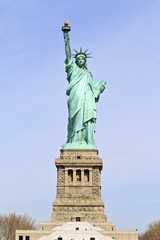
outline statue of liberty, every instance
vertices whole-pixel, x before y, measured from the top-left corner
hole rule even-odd
[[[95,144],[94,137],[96,118],[96,103],[99,99],[100,95],[105,89],[105,82],[101,80],[95,82],[91,73],[87,68],[87,59],[90,55],[87,50],[83,52],[81,47],[79,52],[75,50],[74,58],[72,57],[69,38],[69,34],[68,33],[71,29],[67,20],[62,28],[64,37],[66,58],[65,61],[65,70],[67,74],[67,79],[69,83],[66,93],[68,96],[68,126],[67,130],[68,130],[67,142],[62,147],[62,149],[97,149]]]

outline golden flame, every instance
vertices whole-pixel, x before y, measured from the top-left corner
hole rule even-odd
[[[69,21],[68,20],[64,22],[64,26],[68,27],[69,25]]]

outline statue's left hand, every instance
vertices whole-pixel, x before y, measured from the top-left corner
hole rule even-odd
[[[100,88],[100,92],[102,93],[104,91],[106,86],[106,82],[103,82],[103,83]]]

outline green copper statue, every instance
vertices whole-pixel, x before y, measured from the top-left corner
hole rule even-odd
[[[75,61],[72,57],[69,39],[69,35],[68,33],[71,29],[67,20],[62,28],[64,37],[66,58],[65,63],[65,70],[67,74],[67,79],[69,83],[66,93],[68,96],[68,131],[67,142],[62,147],[62,149],[97,149],[94,141],[94,137],[96,118],[96,105],[95,103],[99,100],[100,94],[104,91],[105,87],[105,82],[101,80],[94,82],[92,74],[88,70],[86,64],[89,55],[86,50],[84,52],[80,48],[80,52],[74,51],[77,53],[74,55]]]

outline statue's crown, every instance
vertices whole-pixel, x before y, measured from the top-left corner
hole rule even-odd
[[[85,57],[86,58],[91,58],[90,54],[92,53],[87,53],[88,51],[88,49],[83,52],[81,46],[80,48],[80,52],[79,52],[74,49],[74,50],[76,54],[73,54],[73,57],[76,58],[81,55]]]

